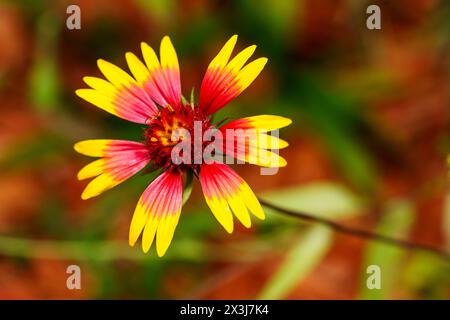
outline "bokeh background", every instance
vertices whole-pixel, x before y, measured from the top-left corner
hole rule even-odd
[[[121,138],[139,140],[143,128],[110,115],[76,97],[73,91],[84,86],[82,76],[100,75],[95,62],[100,57],[126,68],[125,51],[138,53],[141,40],[157,48],[163,35],[170,35],[179,55],[184,93],[198,87],[208,63],[232,34],[239,34],[238,48],[257,43],[257,56],[268,56],[269,62],[262,74],[241,96],[223,109],[218,119],[274,113],[292,118],[294,123],[280,133],[291,145],[281,152],[289,164],[274,176],[260,176],[257,166],[234,166],[261,198],[289,209],[301,210],[351,226],[450,250],[450,202],[446,156],[450,149],[449,126],[450,109],[449,66],[450,2],[437,0],[379,1],[347,0],[245,0],[241,1],[173,0],[85,0],[81,1],[1,0],[0,11],[0,298],[9,299],[195,298],[254,299],[449,299],[450,266],[441,258],[427,253],[402,249],[341,234],[266,210],[267,221],[255,223],[249,231],[241,226],[229,236],[214,219],[203,200],[198,183],[184,209],[171,247],[164,259],[157,258],[153,248],[147,255],[127,244],[129,223],[137,200],[152,176],[141,174],[96,198],[85,202],[79,198],[85,183],[76,180],[76,172],[90,160],[72,151],[73,142],[88,138]],[[381,6],[382,30],[366,29],[366,8],[370,3]],[[81,266],[82,290],[66,289],[66,267],[72,264]],[[382,270],[382,290],[369,290],[366,286],[367,266],[377,264]],[[66,29],[66,7],[77,3],[81,9],[81,30]]]

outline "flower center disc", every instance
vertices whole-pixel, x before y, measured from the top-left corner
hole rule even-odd
[[[174,164],[171,157],[173,147],[187,139],[191,139],[190,143],[193,144],[194,138],[194,123],[199,121],[203,132],[210,127],[210,119],[206,117],[202,114],[196,105],[193,109],[190,104],[186,104],[176,109],[169,106],[160,110],[157,116],[150,121],[144,133],[145,142],[148,147],[152,163],[156,166],[166,168],[164,169],[186,166],[191,167],[191,164]]]

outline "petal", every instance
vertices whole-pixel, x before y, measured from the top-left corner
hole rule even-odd
[[[272,168],[284,167],[287,165],[287,161],[276,153],[262,148],[258,148],[250,145],[246,145],[242,147],[234,147],[233,145],[225,144],[225,148],[224,152],[230,156],[243,162],[246,162],[255,165]]]
[[[90,163],[84,167],[78,172],[77,176],[78,180],[83,180],[98,176],[99,175],[104,172],[105,164],[105,159],[99,159]]]
[[[244,226],[248,228],[251,226],[251,222],[249,212],[261,219],[264,219],[264,213],[258,200],[245,181],[226,165],[218,163],[202,164],[200,174],[200,181],[205,199],[213,214],[226,231],[230,233],[233,231],[233,223],[232,212]]]
[[[250,117],[237,119],[230,122],[222,126],[221,128],[233,128],[231,129],[240,128],[244,129],[251,128],[264,130],[271,131],[285,127],[291,124],[292,120],[288,118],[280,116],[272,115],[259,115]]]
[[[81,196],[82,200],[86,200],[99,195],[104,192],[114,187],[122,182],[118,179],[116,179],[111,175],[107,173],[103,173],[98,176],[91,181],[86,187],[83,191]]]
[[[269,59],[262,57],[264,58],[259,58],[253,61],[241,69],[238,75],[237,76],[237,85],[241,88],[239,89],[239,93],[246,89],[256,78],[263,69],[266,64],[268,60]]]
[[[116,88],[120,89],[128,87],[136,83],[134,79],[127,73],[118,67],[111,63],[102,59],[98,59],[97,64],[100,70],[110,83],[114,85]]]
[[[130,70],[137,82],[141,85],[147,80],[150,74],[149,70],[147,68],[133,53],[127,51],[126,56],[126,60]]]
[[[166,68],[173,68],[177,70],[179,70],[179,66],[176,52],[173,46],[169,37],[167,36],[166,36],[161,40],[160,51],[161,67]]]
[[[127,54],[127,60],[132,61],[133,65],[132,73],[136,77],[137,81],[127,73],[118,67],[102,59],[98,59],[98,67],[105,76],[107,80],[94,77],[84,77],[83,80],[91,89],[80,89],[76,91],[77,95],[87,101],[106,111],[124,119],[134,122],[144,124],[150,119],[155,116],[158,110],[155,104],[139,82],[142,77],[142,70],[130,54]]]
[[[74,149],[79,153],[87,156],[96,157],[102,157],[105,155],[105,151],[110,143],[120,140],[100,139],[96,139],[94,140],[86,140],[78,142],[74,145]]]
[[[270,150],[276,150],[284,148],[288,146],[287,142],[273,135],[266,134],[270,131],[289,125],[291,121],[290,119],[278,116],[264,115],[251,117],[234,120],[224,125],[220,129],[225,140],[224,146],[224,153],[237,159],[249,163],[266,167],[283,167],[287,165],[286,160]]]
[[[229,63],[227,67],[228,68],[232,71],[234,72],[238,72],[244,65],[252,55],[256,49],[256,45],[253,45],[248,47],[235,56]]]
[[[258,131],[258,135],[257,139],[250,141],[249,142],[250,146],[253,146],[257,148],[272,149],[281,149],[285,148],[290,144],[284,140],[275,136],[271,135],[269,135],[263,131]]]
[[[142,232],[142,248],[144,252],[148,252],[156,235],[156,248],[158,256],[163,256],[170,244],[181,213],[183,188],[182,183],[181,174],[177,172],[167,172],[163,173],[150,184],[141,196],[134,212],[130,227],[129,238],[129,245],[133,247]]]
[[[123,140],[99,139],[94,139],[90,140],[86,140],[78,142],[74,145],[74,149],[79,153],[87,156],[96,157],[111,157],[118,153],[131,151],[135,151],[135,150],[143,152],[147,151],[146,146],[141,143],[133,141]]]
[[[220,68],[224,68],[227,64],[235,46],[237,41],[237,35],[233,35],[226,43],[217,55],[211,62],[208,67],[208,69]]]
[[[238,54],[230,61],[229,60],[237,40],[237,36],[233,35],[227,42],[216,57],[212,61],[209,65],[201,85],[200,96],[200,106],[206,114],[212,114],[220,109],[237,96],[250,85],[262,70],[267,62],[267,58],[259,58],[244,66],[256,49],[254,45],[246,48]]]
[[[159,60],[155,52],[152,47],[151,47],[147,44],[143,42],[141,44],[141,49],[144,60],[145,63],[150,73],[161,67],[159,61]]]
[[[253,147],[259,149],[267,149],[276,150],[285,148],[290,144],[286,141],[273,135],[269,135],[266,130],[250,129],[239,129],[233,130],[229,128],[227,129],[221,130],[223,139],[224,139],[226,144],[232,146],[230,147],[236,148],[236,143],[241,143],[243,147]],[[219,142],[222,140],[218,140]]]
[[[160,62],[158,59],[154,50],[145,43],[141,43],[141,48],[145,63],[149,71],[149,73],[146,79],[142,81],[144,87],[152,99],[159,105],[163,107],[169,105],[175,108],[181,105],[181,90],[179,65],[177,55],[169,37],[165,36],[161,41],[160,50]]]
[[[146,166],[150,160],[147,148],[144,144],[131,141],[99,139],[100,140],[89,140],[78,142],[74,147],[77,152],[90,156],[101,157],[103,158],[94,161],[87,165],[79,171],[78,176],[80,180],[96,177],[86,187],[81,196],[83,200],[96,196],[128,179]]]

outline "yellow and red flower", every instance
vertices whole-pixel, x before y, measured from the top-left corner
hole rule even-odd
[[[265,66],[268,58],[259,58],[246,64],[257,46],[249,46],[230,60],[237,39],[236,35],[231,37],[209,65],[201,85],[199,104],[188,103],[182,98],[178,58],[169,37],[164,37],[161,42],[159,60],[153,49],[145,43],[141,44],[144,63],[132,53],[126,53],[126,60],[132,75],[112,64],[100,59],[97,65],[107,80],[85,76],[84,81],[90,88],[76,90],[76,94],[96,106],[121,118],[146,126],[142,142],[103,139],[82,141],[75,144],[74,149],[85,156],[101,157],[82,168],[78,174],[78,179],[94,178],[82,192],[82,200],[94,197],[126,180],[148,165],[163,171],[146,189],[139,200],[132,219],[129,234],[129,242],[132,247],[142,234],[142,250],[147,253],[155,238],[158,257],[164,255],[171,241],[180,216],[183,200],[183,178],[192,172],[199,180],[207,203],[214,215],[227,232],[233,232],[233,215],[247,228],[251,226],[250,214],[264,220],[264,213],[257,198],[246,182],[229,167],[217,161],[206,161],[202,163],[174,163],[171,157],[173,149],[183,138],[173,139],[173,132],[181,128],[194,135],[194,122],[200,123],[203,130],[215,129],[223,133],[229,129],[254,129],[256,133],[243,147],[235,144],[235,137],[222,139],[222,153],[242,161],[268,167],[283,167],[287,162],[269,149],[280,149],[287,146],[287,142],[267,133],[291,124],[291,120],[280,116],[264,115],[234,120],[222,126],[213,124],[211,116],[236,97],[251,84]],[[207,146],[201,145],[202,150]]]

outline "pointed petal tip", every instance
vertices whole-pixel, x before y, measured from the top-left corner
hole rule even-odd
[[[126,52],[125,55],[126,60],[128,60],[134,58],[135,54],[134,56],[134,53],[130,52]]]
[[[87,200],[93,197],[95,195],[89,194],[85,189],[81,195],[81,199],[83,200]]]
[[[77,142],[73,145],[73,149],[77,152],[80,153],[80,145],[81,141],[78,142]]]
[[[281,156],[277,156],[277,158],[272,161],[270,160],[265,159],[263,160],[264,161],[252,163],[255,164],[268,168],[282,168],[286,166],[287,165],[287,161],[282,157]]]
[[[166,35],[162,38],[161,42],[161,46],[170,46],[174,47],[173,46],[171,39],[168,35]]]
[[[286,117],[282,117],[285,119],[286,123],[285,127],[286,126],[288,126],[293,123],[292,119]]]
[[[80,175],[81,171],[81,169],[77,174],[77,180],[81,181],[85,179],[87,178],[85,177],[81,174]]]
[[[281,168],[287,166],[287,162],[283,157],[279,156],[279,160],[277,165],[275,166]]]
[[[234,230],[234,228],[233,224],[232,224],[228,226],[224,226],[225,229],[227,233],[232,234]]]
[[[147,254],[149,252],[150,246],[144,246],[144,243],[142,243],[142,250],[144,254]]]
[[[268,61],[268,58],[266,57],[262,57],[257,59],[257,60],[261,61],[262,66],[264,67]]]
[[[145,239],[144,240],[144,235],[142,234],[141,244],[141,248],[143,253],[146,254],[148,253],[152,245],[153,241],[150,241],[150,242]],[[139,237],[140,233],[136,236],[135,237],[134,242],[136,242]],[[131,240],[133,240],[132,238]],[[143,231],[142,232],[143,234]]]
[[[241,223],[245,228],[250,229],[252,224],[251,225],[251,220],[248,220],[250,221],[243,223],[241,220]]]
[[[93,78],[94,77],[88,76],[83,76],[82,79],[84,83],[88,84],[89,80]]]
[[[280,138],[280,144],[279,149],[283,149],[289,146],[289,142],[285,141],[287,140],[281,140]]]
[[[100,69],[100,66],[105,64],[106,62],[107,64],[107,61],[101,58],[97,59],[97,65]]]
[[[92,187],[92,183],[95,179],[91,181],[83,191],[81,195],[81,199],[83,200],[87,200],[95,197],[102,193],[95,190],[94,191]]]
[[[164,256],[167,251],[168,247],[169,246],[165,246],[161,248],[160,246],[156,246],[156,249],[158,257],[160,257],[160,258]]]
[[[90,90],[88,89],[78,89],[74,91],[76,92],[75,93],[78,97],[83,98],[83,94],[84,90]],[[83,79],[84,81],[84,78]]]
[[[252,45],[247,48],[245,49],[248,49],[250,51],[250,55],[254,55],[252,54],[256,51],[257,45]]]
[[[134,247],[137,241],[138,237],[139,236],[132,235],[131,230],[130,230],[129,234],[128,243],[130,247]]]
[[[142,50],[143,47],[149,47],[149,45],[145,42],[141,41],[143,42],[140,42],[140,46]]]
[[[157,255],[160,259],[161,258],[164,256],[165,252],[163,253],[159,253],[161,252],[157,251]]]
[[[232,46],[232,48],[234,48],[237,42],[238,36],[239,35],[235,34],[231,36],[225,45],[226,46],[227,44]]]
[[[257,212],[258,213],[253,215],[255,216],[259,219],[261,220],[265,220],[266,218],[264,211],[261,206],[260,204],[260,210]]]

